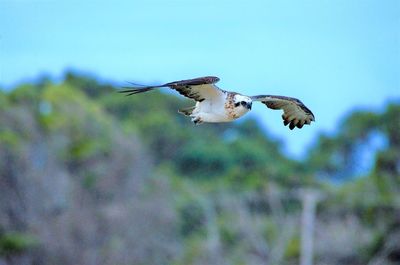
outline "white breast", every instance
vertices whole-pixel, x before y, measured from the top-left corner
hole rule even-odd
[[[200,117],[203,122],[228,122],[233,120],[234,119],[230,116],[229,116],[225,108],[225,104],[226,98],[218,97],[219,98],[215,98],[212,100],[205,100],[201,102],[197,102],[196,107],[193,112],[193,116],[198,117]]]

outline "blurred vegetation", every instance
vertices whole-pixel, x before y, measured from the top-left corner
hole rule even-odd
[[[179,97],[159,92],[127,97],[117,94],[114,85],[100,83],[94,78],[69,72],[58,85],[46,77],[33,84],[23,84],[9,91],[0,91],[0,244],[0,263],[15,264],[297,264],[300,256],[300,219],[302,208],[301,195],[310,189],[320,192],[324,198],[318,204],[315,231],[315,257],[318,264],[399,264],[400,258],[400,102],[391,102],[380,112],[365,110],[355,111],[344,117],[334,134],[321,133],[302,161],[295,160],[282,153],[280,140],[266,133],[252,116],[235,123],[194,126],[184,116],[177,114],[177,109],[192,104]]]
[[[11,232],[5,234],[0,237],[0,255],[4,255],[4,256],[20,254],[21,253],[35,247],[38,243],[35,238],[30,235],[28,235],[21,233],[15,232]]]

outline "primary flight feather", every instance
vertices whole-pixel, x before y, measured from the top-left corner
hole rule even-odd
[[[196,105],[189,108],[179,110],[180,113],[190,117],[195,124],[199,124],[205,122],[211,123],[222,122],[230,122],[242,116],[251,110],[252,104],[255,100],[264,103],[269,109],[282,109],[283,113],[282,117],[285,125],[289,125],[289,129],[302,128],[304,124],[309,124],[316,119],[312,113],[299,99],[282,96],[266,95],[248,96],[235,92],[224,91],[215,85],[220,79],[213,76],[203,77],[166,83],[161,85],[151,86],[134,86],[118,92],[124,93],[128,96],[149,91],[160,88],[167,87],[176,90],[182,95],[196,101]]]

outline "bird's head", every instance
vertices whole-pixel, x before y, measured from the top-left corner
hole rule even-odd
[[[252,105],[252,101],[249,97],[238,94],[236,94],[233,98],[233,103],[234,107],[233,109],[233,113],[232,113],[235,118],[238,118],[242,116],[251,110]]]
[[[251,98],[248,97],[243,95],[237,94],[234,97],[234,105],[238,110],[242,109],[246,111],[246,112],[250,110],[251,110],[252,106],[252,102]]]

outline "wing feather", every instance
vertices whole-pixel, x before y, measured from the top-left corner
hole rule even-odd
[[[282,116],[284,125],[288,125],[291,130],[295,128],[302,128],[306,124],[311,124],[311,122],[315,120],[314,114],[299,100],[295,98],[287,97],[283,96],[267,95],[260,95],[256,96],[252,96],[251,99],[254,101],[259,101],[265,104],[268,108],[273,109],[282,109],[284,112]]]
[[[200,102],[206,99],[210,99],[211,100],[216,97],[225,95],[223,94],[226,92],[218,88],[215,84],[220,80],[218,77],[210,76],[195,78],[193,79],[183,80],[166,83],[162,85],[150,86],[139,86],[127,87],[127,89],[119,91],[121,93],[126,93],[127,97],[131,95],[145,92],[164,87],[167,87],[175,90],[182,95],[186,97]]]

